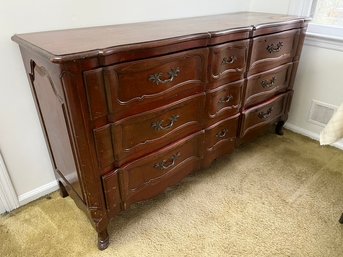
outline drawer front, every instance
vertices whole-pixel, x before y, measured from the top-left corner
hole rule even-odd
[[[237,114],[240,109],[242,100],[242,92],[244,84],[244,80],[239,81],[231,83],[217,88],[213,90],[207,92],[206,98],[206,111],[209,118],[210,118],[209,123],[213,124],[219,119]]]
[[[119,213],[121,209],[120,205],[121,203],[120,191],[119,184],[119,176],[117,171],[113,171],[106,175],[102,176],[102,181],[104,193],[106,204],[107,211],[113,214]]]
[[[159,107],[191,95],[205,91],[204,90],[206,79],[206,72],[208,51],[207,47],[202,49],[192,50],[160,57],[120,64],[104,68],[104,79],[108,93],[109,110],[116,120],[131,115],[144,111]]]
[[[269,69],[273,68],[285,63],[291,62],[296,53],[299,39],[300,31],[299,29],[292,30],[269,35],[257,37],[253,39],[251,56],[250,65],[249,75]]]
[[[243,79],[246,68],[246,64],[247,60],[249,45],[249,40],[244,40],[242,41],[238,41],[236,42],[223,44],[210,48],[210,58],[209,58],[211,66],[210,67],[210,80],[214,81],[219,79],[228,78],[227,82],[232,81]]]
[[[293,65],[290,63],[280,67],[261,73],[251,76],[248,78],[245,96],[244,104],[245,108],[261,102],[270,98],[278,93],[285,91],[289,88],[289,83]]]
[[[233,152],[235,146],[235,142],[237,134],[238,123],[239,117],[239,113],[238,115],[226,119],[213,125],[205,130],[205,144],[204,167],[208,167],[214,160],[223,155]]]
[[[241,131],[240,135],[242,137],[250,131],[261,126],[274,122],[278,118],[284,114],[288,98],[289,93],[285,93],[275,97],[267,102],[252,108],[246,110],[242,112],[243,117],[242,118]]]
[[[124,207],[127,207],[131,203],[148,199],[164,191],[169,186],[176,184],[183,178],[193,171],[199,169],[201,164],[204,132],[201,131],[181,140],[159,151],[132,162],[126,165],[120,169],[120,180],[122,200],[124,201]]]
[[[146,154],[150,153],[190,134],[201,130],[203,126],[203,117],[205,101],[205,94],[203,93],[185,99],[170,105],[137,115],[132,116],[115,123],[94,130],[95,147],[97,152],[98,161],[100,168],[107,167],[112,164],[121,165],[127,162],[138,158]]]

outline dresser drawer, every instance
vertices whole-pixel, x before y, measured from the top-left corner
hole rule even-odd
[[[244,104],[245,108],[261,102],[270,98],[274,95],[281,92],[286,91],[289,87],[290,78],[293,66],[291,62],[287,64],[279,67],[268,71],[251,76],[248,79],[246,88]]]
[[[121,200],[119,184],[119,178],[118,171],[114,171],[102,176],[102,185],[106,203],[106,208],[108,212],[112,214],[116,214],[120,212],[121,208],[120,203],[121,205]]]
[[[228,118],[222,121],[217,123],[210,127],[205,130],[205,149],[203,165],[207,167],[217,158],[226,154],[233,152],[235,146],[235,142],[237,134],[238,123],[239,117],[239,113],[233,117]]]
[[[259,127],[273,122],[278,118],[284,114],[289,94],[285,93],[280,95],[279,95],[268,101],[264,103],[246,110],[241,114],[243,115],[242,119],[241,130],[240,136],[242,137],[249,132]]]
[[[238,113],[240,109],[242,100],[242,94],[244,83],[244,79],[239,81],[224,85],[207,92],[206,99],[206,111],[209,119],[207,124],[212,124],[218,121],[224,117],[232,116]]]
[[[192,50],[164,56],[120,64],[107,67],[103,69],[107,93],[107,100],[109,104],[109,111],[114,119],[119,119],[141,112],[149,110],[204,91],[206,79],[206,72],[208,51],[207,47],[202,49]]]
[[[238,80],[243,79],[246,68],[246,64],[247,60],[249,45],[249,40],[244,40],[240,41],[234,42],[218,45],[210,48],[210,54],[209,63],[211,64],[210,69],[210,80],[213,81],[226,78],[226,82],[234,81]]]
[[[114,124],[108,125],[94,130],[94,136],[99,165],[101,167],[105,167],[111,164],[120,165],[132,160],[136,159],[146,154],[150,153],[190,134],[201,130],[203,126],[203,122],[205,99],[205,92],[179,101],[173,104],[156,109],[126,118]]]
[[[177,183],[188,174],[200,168],[201,164],[204,132],[201,131],[164,148],[159,151],[132,162],[120,168],[119,172],[120,176],[121,195],[125,207],[132,203],[148,199],[162,192],[168,187]]]
[[[285,63],[291,62],[297,51],[297,48],[300,32],[299,28],[294,30],[292,30],[273,34],[264,36],[260,36],[253,39],[251,57],[250,62],[250,66],[249,75],[269,69],[273,68]]]

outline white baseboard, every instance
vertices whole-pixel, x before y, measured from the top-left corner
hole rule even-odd
[[[0,154],[0,213],[2,213],[6,211],[10,211],[19,207],[19,204],[17,195],[13,186],[12,182],[8,173],[8,171],[1,153]]]
[[[48,194],[57,190],[58,190],[58,185],[57,180],[56,180],[41,186],[23,194],[18,196],[20,206],[24,205],[30,202]]]
[[[294,132],[305,136],[315,140],[318,141],[319,141],[320,135],[317,133],[304,129],[293,124],[291,124],[287,122],[284,127],[289,130]],[[343,150],[343,142],[341,141],[340,141],[333,144],[331,145],[339,149]]]
[[[18,196],[20,206],[24,205],[30,202],[46,195],[55,191],[59,189],[58,183],[57,179],[46,184],[32,190],[23,194]],[[77,178],[77,173],[75,172],[66,176],[67,181],[75,181]]]

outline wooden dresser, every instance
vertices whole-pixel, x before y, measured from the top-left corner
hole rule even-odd
[[[248,142],[271,126],[276,125],[276,133],[281,134],[283,125],[287,118],[293,92],[292,88],[308,22],[307,18],[273,14],[245,12],[192,18],[77,29],[15,35],[12,39],[19,44],[55,172],[58,179],[62,196],[70,195],[85,212],[98,233],[98,249],[105,249],[109,242],[107,227],[110,219],[134,203],[151,198],[162,192],[168,187],[179,182],[188,174],[210,165],[216,159],[231,152],[242,143]]]

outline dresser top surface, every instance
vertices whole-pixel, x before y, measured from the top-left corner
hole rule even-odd
[[[25,45],[36,49],[36,51],[42,51],[56,57],[91,51],[101,51],[101,50],[115,47],[168,39],[175,38],[186,37],[192,35],[206,37],[210,37],[209,32],[217,32],[234,30],[237,31],[251,30],[255,27],[262,26],[273,26],[273,24],[292,22],[306,19],[303,17],[265,13],[240,12],[238,13],[233,13],[177,19],[135,23],[72,29],[41,32],[14,35],[12,39],[21,45]]]

